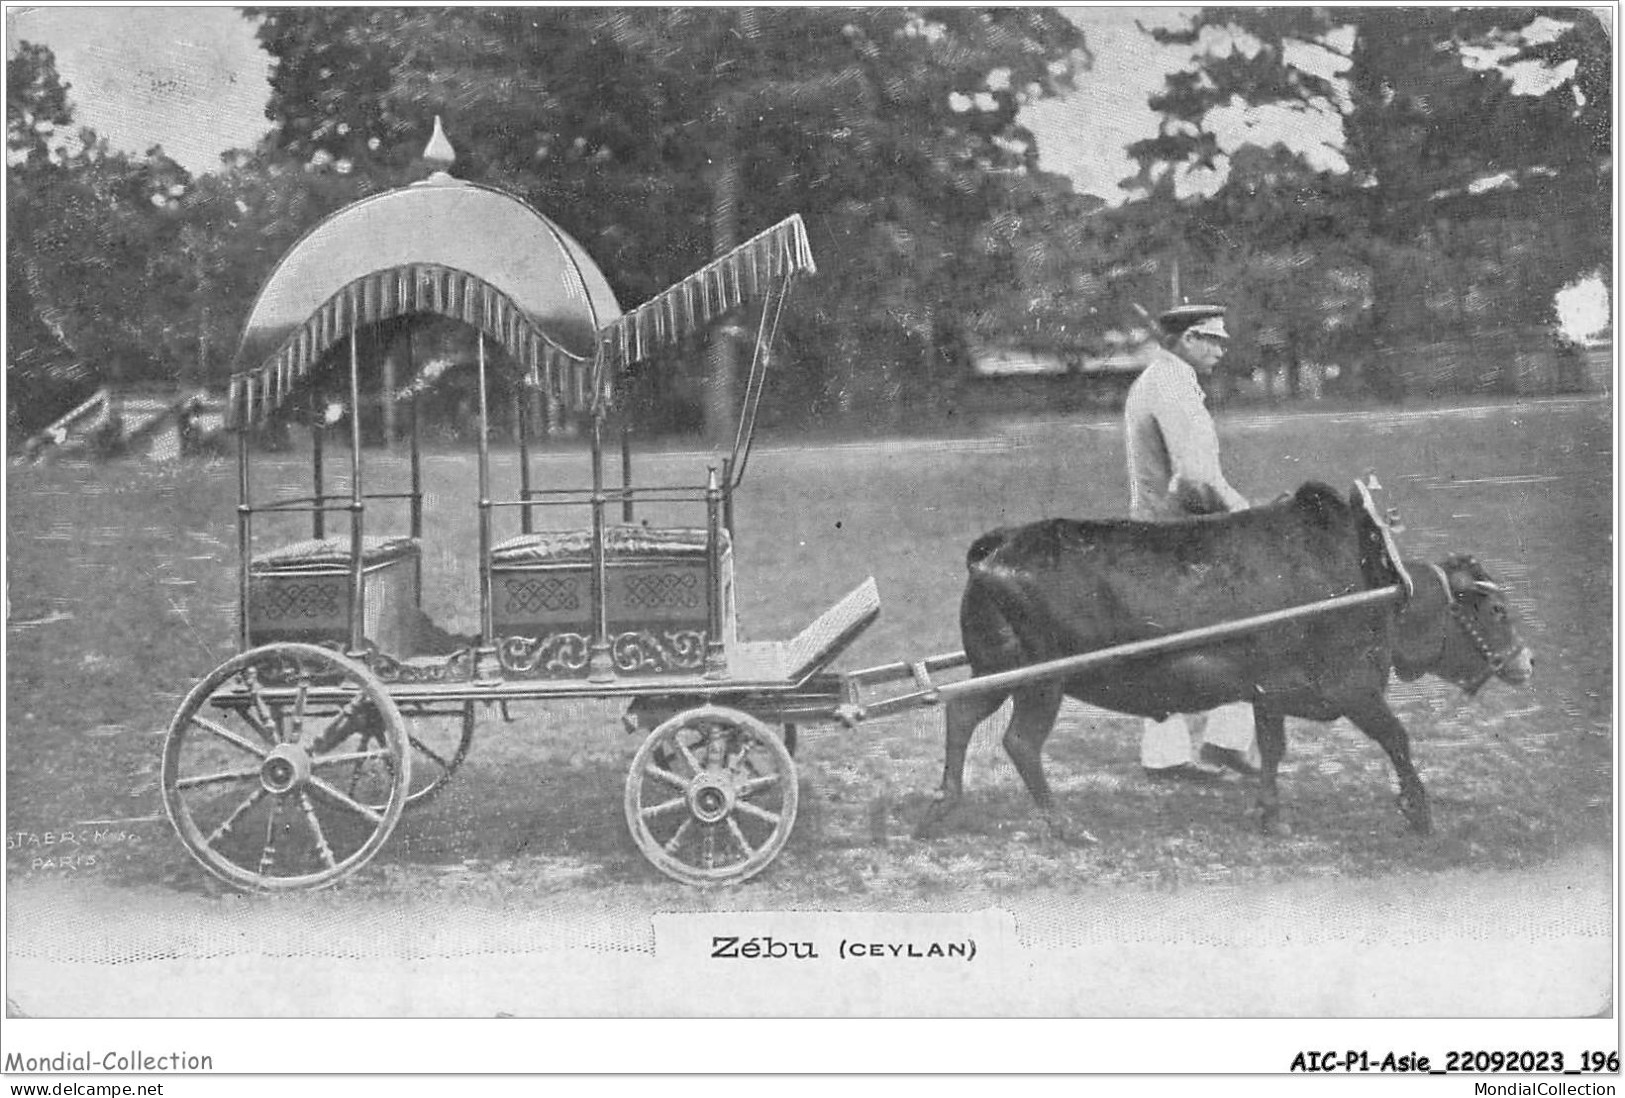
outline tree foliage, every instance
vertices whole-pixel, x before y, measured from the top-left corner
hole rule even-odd
[[[1300,333],[1306,353],[1349,348],[1349,329],[1326,291],[1361,273],[1366,289],[1359,334],[1370,347],[1397,346],[1446,325],[1537,324],[1549,319],[1555,290],[1608,264],[1611,160],[1609,38],[1593,13],[1571,8],[1403,8],[1202,9],[1182,29],[1152,32],[1163,41],[1200,49],[1193,69],[1173,75],[1150,104],[1164,116],[1160,134],[1130,148],[1142,168],[1136,184],[1150,192],[1182,170],[1216,166],[1224,155],[1211,125],[1217,110],[1237,104],[1335,116],[1341,124],[1346,172],[1318,174],[1287,150],[1244,149],[1229,156],[1230,180],[1211,200],[1186,202],[1173,213],[1180,233],[1232,275],[1271,279],[1248,264],[1262,257],[1270,270],[1299,270],[1295,289],[1277,305],[1293,313],[1283,325]],[[1366,381],[1378,393],[1398,391],[1393,355],[1372,356]],[[1516,86],[1506,67],[1520,64],[1544,69],[1545,91],[1533,95]],[[1227,241],[1217,251],[1202,239],[1204,224],[1222,225]],[[1545,244],[1523,230],[1539,224]],[[1304,323],[1325,312],[1324,324]]]
[[[928,370],[951,328],[979,305],[977,287],[1002,270],[1000,246],[988,240],[988,227],[1036,167],[1037,146],[1016,118],[1022,104],[1067,88],[1083,42],[1075,28],[1054,12],[1033,9],[563,8],[259,9],[261,42],[273,58],[271,114],[277,150],[306,164],[341,165],[358,179],[391,178],[407,167],[429,119],[439,113],[459,150],[458,175],[514,191],[562,223],[602,265],[624,303],[641,302],[699,266],[715,251],[795,211],[807,218],[823,275],[802,289],[787,340],[804,361],[794,374],[813,406],[862,407],[869,390],[891,391]]]

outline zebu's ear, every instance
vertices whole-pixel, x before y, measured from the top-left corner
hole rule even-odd
[[[1404,569],[1417,578],[1414,590],[1396,616],[1393,643],[1393,664],[1395,672],[1406,681],[1417,679],[1430,670],[1442,655],[1446,634],[1451,594],[1443,584],[1429,578],[1434,575],[1432,566],[1423,561],[1404,561]]]

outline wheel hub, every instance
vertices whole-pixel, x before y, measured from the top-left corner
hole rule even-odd
[[[279,745],[266,756],[260,768],[260,779],[263,787],[270,793],[281,795],[301,786],[308,780],[311,770],[309,753],[297,745],[284,743]]]
[[[737,797],[730,776],[703,771],[691,781],[687,795],[690,810],[695,819],[704,824],[714,824],[727,817],[732,811]]]

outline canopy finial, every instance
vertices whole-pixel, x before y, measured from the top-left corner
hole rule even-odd
[[[443,172],[450,168],[455,161],[456,155],[454,148],[445,134],[440,115],[435,115],[433,133],[423,152],[423,158],[434,170]]]

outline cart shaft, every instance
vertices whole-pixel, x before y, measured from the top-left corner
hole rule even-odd
[[[1227,622],[1114,646],[928,688],[858,707],[846,717],[855,720],[871,719],[908,709],[984,694],[1001,692],[1042,680],[1066,678],[1120,662],[1237,638],[1279,625],[1288,624],[1333,613],[1383,605],[1406,598],[1402,584],[1360,592]],[[958,666],[953,655],[889,666],[911,671],[914,667]],[[856,674],[872,676],[884,668]]]

